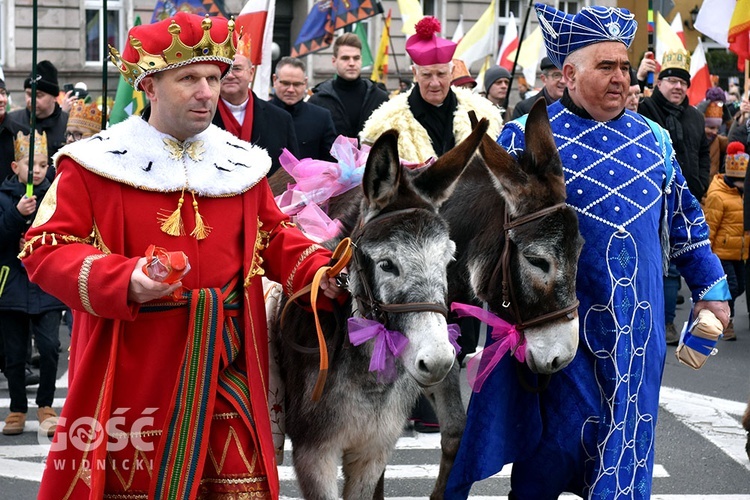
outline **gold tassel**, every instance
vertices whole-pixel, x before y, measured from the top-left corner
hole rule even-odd
[[[191,233],[191,237],[192,236],[199,240],[205,239],[210,233],[212,228],[205,223],[203,218],[199,212],[198,203],[195,197],[195,193],[191,191],[192,196],[193,200],[192,204],[195,212],[195,227]]]
[[[181,215],[181,208],[184,202],[184,187],[180,196],[177,209],[168,216],[166,216],[159,214],[157,219],[161,224],[161,230],[165,233],[174,236],[181,236],[185,234],[184,225]]]

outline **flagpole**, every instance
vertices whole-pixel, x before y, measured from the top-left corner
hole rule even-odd
[[[33,195],[33,180],[34,158],[35,154],[34,149],[35,144],[36,110],[37,76],[37,42],[38,20],[38,4],[37,0],[33,0],[32,52],[31,89],[30,87],[31,97],[30,125],[29,144],[29,154],[26,181],[26,191],[25,196],[30,199]]]
[[[107,122],[107,65],[108,61],[106,56],[107,52],[108,38],[108,21],[107,0],[103,0],[102,6],[103,12],[103,28],[102,30],[103,34],[101,48],[102,46],[102,115],[101,130],[105,130]]]
[[[514,59],[510,80],[503,107],[507,110],[515,76],[518,60],[523,42],[525,38],[525,34],[529,16],[533,6],[534,0],[529,0],[529,4],[525,13],[524,20],[519,40],[519,42]]]

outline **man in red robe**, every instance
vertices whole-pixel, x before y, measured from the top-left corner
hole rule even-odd
[[[221,78],[230,71],[236,44],[233,21],[180,13],[156,24],[132,27],[122,56],[113,49],[113,61],[133,87],[145,91],[152,108],[148,118],[134,117],[97,135],[66,146],[57,158],[58,174],[39,210],[21,256],[32,280],[76,310],[71,349],[69,392],[47,463],[38,498],[93,499],[111,498],[188,499],[278,498],[279,487],[267,405],[268,345],[261,276],[280,282],[288,295],[304,287],[332,255],[305,238],[277,208],[265,177],[272,163],[266,152],[210,124],[218,101]],[[149,277],[145,255],[150,244],[187,255],[190,271],[172,284]],[[340,292],[332,279],[320,283],[326,297],[335,298]]]

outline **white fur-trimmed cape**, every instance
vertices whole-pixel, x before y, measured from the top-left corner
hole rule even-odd
[[[373,112],[365,124],[360,136],[361,142],[371,144],[386,131],[394,129],[399,132],[398,145],[399,155],[402,160],[412,163],[420,163],[437,156],[432,145],[427,132],[417,121],[409,108],[408,99],[409,93],[396,95]],[[469,136],[472,130],[468,114],[469,110],[474,110],[478,119],[487,118],[490,123],[487,133],[494,141],[498,138],[502,127],[501,110],[493,105],[490,101],[463,88],[451,87],[457,98],[458,105],[453,118],[453,129],[456,145]],[[418,91],[416,85],[412,91]]]
[[[55,166],[64,157],[69,157],[91,172],[106,178],[144,190],[163,192],[177,192],[186,187],[200,196],[221,197],[245,192],[259,182],[271,168],[271,158],[264,149],[250,144],[213,125],[202,132],[188,139],[185,144],[202,140],[202,151],[192,159],[187,153],[180,158],[173,158],[163,139],[175,139],[157,130],[140,117],[135,116],[91,137],[65,146],[54,156]]]

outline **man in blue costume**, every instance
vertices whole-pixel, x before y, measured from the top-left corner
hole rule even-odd
[[[510,498],[542,500],[555,499],[566,490],[588,499],[650,498],[659,392],[666,352],[664,320],[663,277],[670,259],[679,267],[691,291],[695,313],[706,308],[714,313],[725,328],[728,322],[728,287],[718,259],[710,252],[707,227],[698,202],[689,191],[665,129],[624,108],[629,88],[628,48],[638,27],[628,10],[596,6],[584,8],[573,17],[541,3],[535,5],[549,57],[562,72],[568,88],[561,99],[547,108],[562,163],[567,187],[567,203],[576,209],[585,246],[579,262],[577,281],[580,322],[580,348],[570,365],[552,376],[546,390],[536,395],[521,390],[511,359],[505,359],[470,402],[468,422],[445,498],[467,498],[472,483],[498,472],[505,463],[513,463]],[[516,157],[523,155],[525,117],[505,125],[498,142]]]

